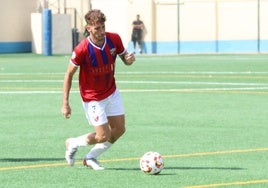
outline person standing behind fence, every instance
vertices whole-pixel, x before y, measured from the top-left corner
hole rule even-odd
[[[131,38],[133,43],[134,51],[135,53],[136,49],[136,47],[138,43],[138,48],[140,55],[142,52],[142,39],[144,24],[140,19],[140,15],[138,14],[136,17],[136,21],[135,19],[132,23],[132,34]]]

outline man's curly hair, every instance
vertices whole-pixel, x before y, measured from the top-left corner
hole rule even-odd
[[[93,10],[88,11],[88,13],[84,16],[85,20],[88,25],[94,25],[98,23],[104,23],[106,21],[106,17],[105,16],[101,11],[97,9],[93,9]],[[89,36],[89,33],[86,29],[84,33],[85,36]]]
[[[97,9],[92,9],[94,10],[91,10],[86,14],[84,18],[85,18],[86,23],[90,25],[95,25],[97,23],[104,23],[106,21],[106,17],[105,16],[101,11]]]

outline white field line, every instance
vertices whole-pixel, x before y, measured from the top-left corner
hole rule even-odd
[[[183,75],[187,74],[194,75],[192,74],[201,75],[199,74],[204,75],[259,75],[257,74],[261,75],[268,74],[268,72],[263,71],[256,72],[246,71],[242,72],[228,71],[219,72],[209,71],[174,71],[152,71],[148,72],[144,71],[138,72],[140,71],[137,71],[133,72],[116,72],[116,74],[125,74],[130,75],[132,74],[137,75],[148,74],[146,75],[155,74],[166,74],[171,75],[169,74],[177,75],[175,74],[181,75],[179,74]]]
[[[62,94],[62,91],[0,91],[0,94]],[[71,91],[71,93],[77,93],[80,91]]]
[[[233,88],[199,88],[183,88],[161,89],[123,89],[120,91],[125,92],[186,92],[219,91],[238,91],[267,90],[268,88],[268,83],[248,83],[216,82],[189,82],[181,81],[183,82],[177,81],[117,81],[117,83],[122,84],[153,84],[158,85],[156,84],[165,85],[208,85],[235,86],[243,86],[245,87]],[[57,94],[62,93],[61,91],[43,90],[38,91],[38,90],[34,91],[21,90],[19,91],[0,91],[0,94]],[[0,80],[0,83],[55,83],[61,83],[64,81],[60,80]],[[78,91],[71,91],[74,93],[78,93]],[[77,83],[77,80],[72,81]]]
[[[223,82],[194,82],[176,81],[117,81],[117,83],[124,84],[157,84],[180,85],[222,85],[241,86],[268,86],[268,83],[241,83]],[[0,80],[0,83],[63,83],[63,80]],[[78,81],[77,80],[73,80],[73,83],[78,83]]]
[[[116,74],[125,74],[129,75],[134,74],[134,75],[139,74],[198,74],[209,74],[207,75],[213,74],[218,75],[227,74],[234,75],[232,74],[245,75],[254,75],[258,74],[262,75],[264,74],[268,74],[268,72],[266,71],[255,71],[257,72],[247,71],[240,72],[232,71],[224,71],[220,72],[216,71],[130,71],[124,72],[118,71],[120,72],[116,72]],[[0,76],[17,75],[62,75],[66,74],[64,72],[52,73],[44,72],[26,73],[1,73],[0,71]]]
[[[206,91],[225,91],[244,90],[242,91],[251,90],[264,90],[268,89],[268,83],[237,83],[227,82],[229,83],[223,82],[202,82],[168,81],[117,81],[117,83],[122,84],[146,84],[177,85],[206,85],[237,86],[245,86],[242,88],[201,88],[167,89],[122,89],[121,92],[173,92]],[[147,75],[160,74],[167,75],[165,74],[172,75],[180,74],[183,75],[191,74],[200,75],[264,75],[268,74],[268,72],[253,72],[249,71],[239,72],[231,71],[227,72],[225,71],[221,72],[205,71],[189,71],[184,72],[180,71],[171,71],[173,72],[167,71],[137,71],[133,72],[116,72],[116,74],[123,75]],[[7,79],[1,79],[0,83],[62,83],[63,80],[30,80],[19,79],[15,80]],[[1,94],[56,94],[61,93],[61,91],[0,91]],[[0,73],[0,76],[13,76],[18,75],[16,76],[28,75],[26,76],[35,75],[64,75],[64,73],[46,73],[41,72],[37,73]],[[74,93],[78,93],[78,91],[71,91]],[[77,80],[73,80],[74,83],[77,83]]]
[[[0,80],[0,83],[63,83],[63,79],[61,80],[25,80],[19,79],[21,80]],[[78,82],[77,80],[73,80],[73,82]]]
[[[243,88],[197,88],[199,89],[194,88],[178,89],[125,89],[119,91],[123,92],[198,92],[215,91],[241,91],[264,90],[268,90],[268,87],[247,87]]]
[[[237,83],[227,82],[229,83],[223,82],[194,82],[176,81],[117,81],[117,83],[126,84],[162,84],[179,85],[224,85],[241,86],[268,86],[268,83]]]
[[[155,92],[203,92],[222,91],[250,91],[255,90],[253,91],[259,90],[257,91],[264,90],[268,90],[268,87],[246,87],[242,88],[201,88],[195,89],[197,88],[178,89],[120,89],[121,92],[127,93],[131,93],[136,92],[136,93]],[[0,94],[62,94],[62,91],[0,91]],[[79,93],[79,91],[71,91],[71,93]]]

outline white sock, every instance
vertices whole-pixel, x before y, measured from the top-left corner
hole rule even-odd
[[[86,156],[86,159],[94,158],[95,159],[98,157],[112,146],[112,143],[111,143],[107,141],[103,143],[97,143],[90,151]]]
[[[70,144],[72,148],[76,148],[82,146],[86,146],[88,145],[87,141],[87,137],[88,135],[86,134],[75,138],[71,138],[71,142],[68,143]]]

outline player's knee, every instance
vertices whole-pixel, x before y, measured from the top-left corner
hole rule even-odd
[[[111,134],[105,134],[103,135],[96,135],[95,138],[97,143],[101,143],[105,142],[109,140],[111,136]]]

